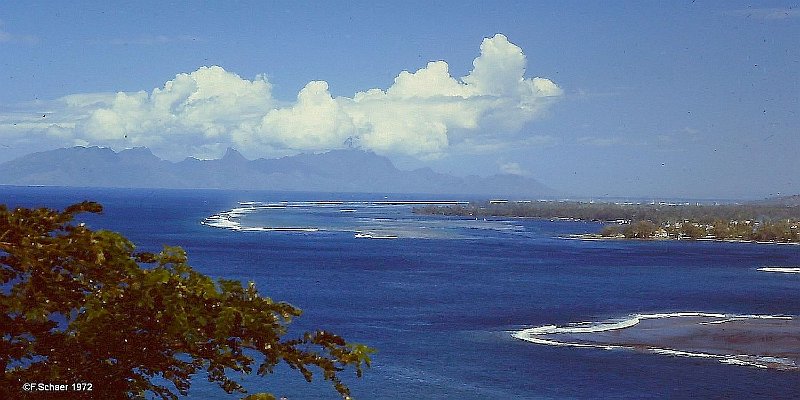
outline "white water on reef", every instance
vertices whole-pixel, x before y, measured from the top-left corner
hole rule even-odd
[[[799,357],[800,349],[795,350],[792,358],[765,354],[727,354],[716,351],[699,351],[681,348],[685,341],[687,335],[699,336],[698,331],[711,338],[706,346],[710,349],[720,347],[718,342],[731,322],[745,322],[751,325],[753,333],[747,333],[760,341],[769,340],[769,336],[786,336],[782,329],[769,332],[769,327],[761,329],[759,321],[784,321],[794,323],[798,321],[793,317],[785,315],[746,315],[694,312],[678,312],[672,313],[636,314],[624,318],[593,322],[584,322],[569,324],[564,326],[548,325],[523,329],[515,332],[511,335],[518,339],[542,345],[588,348],[596,348],[608,350],[630,350],[672,356],[714,359],[726,364],[763,368],[772,368],[786,370],[800,370]],[[640,332],[632,332],[627,336],[619,334],[626,330],[635,331],[645,320],[660,320],[672,323],[661,323],[645,328]],[[788,328],[789,334],[794,336],[794,342],[800,343],[800,334],[795,324]],[[738,337],[737,341],[748,341],[749,337]],[[610,335],[603,334],[613,331],[621,331]]]
[[[239,206],[207,217],[200,223],[211,227],[244,232],[274,231],[297,232],[350,232],[357,238],[371,239],[413,238],[417,239],[448,238],[479,238],[485,231],[510,232],[521,232],[522,227],[509,220],[418,218],[408,215],[410,207],[435,204],[460,204],[460,202],[428,201],[288,201],[268,203],[252,201],[240,202]],[[326,224],[319,224],[322,220]]]

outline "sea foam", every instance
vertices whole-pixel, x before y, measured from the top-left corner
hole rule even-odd
[[[799,274],[800,272],[800,267],[763,267],[757,269],[758,271],[776,273],[792,273]]]
[[[201,224],[212,227],[244,232],[264,232],[268,231],[283,232],[316,232],[321,229],[314,227],[278,226],[246,226],[242,224],[241,218],[249,214],[255,213],[261,210],[267,210],[274,209],[281,210],[294,205],[286,202],[276,203],[265,203],[250,201],[245,202],[240,202],[239,206],[210,216],[201,221]]]
[[[630,350],[671,356],[713,359],[725,364],[764,368],[791,370],[800,370],[800,321],[789,315],[728,314],[696,312],[636,314],[624,318],[593,322],[572,323],[564,326],[548,325],[523,329],[511,334],[515,338],[541,345],[612,350]],[[646,327],[639,327],[645,322],[649,322]]]
[[[411,213],[411,207],[430,204],[464,204],[458,201],[424,200],[407,200],[353,201],[324,200],[320,201],[289,201],[273,202],[245,201],[239,202],[237,207],[207,217],[200,222],[206,226],[240,232],[300,232],[304,233],[325,232],[347,233],[358,239],[432,239],[443,238],[454,239],[483,237],[485,232],[489,231],[516,234],[525,230],[522,226],[514,224],[513,221],[482,220],[421,217]]]

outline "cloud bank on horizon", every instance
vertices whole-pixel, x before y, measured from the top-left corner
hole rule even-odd
[[[192,73],[181,73],[161,87],[149,91],[67,95],[48,104],[51,108],[44,116],[19,113],[0,116],[0,132],[4,140],[41,140],[64,145],[100,145],[119,149],[145,145],[164,158],[178,159],[188,156],[211,158],[219,156],[226,147],[234,147],[251,157],[273,156],[302,151],[321,151],[340,148],[355,147],[387,155],[400,154],[421,158],[434,158],[452,151],[469,152],[484,145],[521,143],[529,139],[521,130],[524,125],[536,119],[563,94],[562,89],[548,78],[525,78],[527,60],[522,50],[501,34],[484,39],[469,75],[459,78],[452,77],[446,61],[433,61],[415,72],[402,71],[387,90],[371,89],[356,93],[351,97],[333,97],[326,81],[311,81],[302,88],[293,102],[280,101],[272,97],[272,85],[263,74],[249,81],[219,66],[202,67]]]

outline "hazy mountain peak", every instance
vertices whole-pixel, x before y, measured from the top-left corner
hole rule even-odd
[[[140,154],[153,155],[153,154],[149,148],[145,147],[132,147],[134,148],[125,149],[119,152],[118,154]]]
[[[120,159],[128,161],[135,161],[133,160],[156,162],[163,161],[153,154],[149,148],[145,147],[134,147],[136,148],[127,149],[123,150],[116,154]]]
[[[318,154],[303,154],[275,159],[248,160],[231,147],[218,162],[189,159],[177,163],[161,160],[148,149],[142,147],[115,152],[107,148],[91,147],[76,147],[31,154],[0,165],[0,184],[29,185],[118,187],[189,188],[238,189],[293,191],[449,194],[514,197],[539,197],[553,194],[551,190],[533,179],[517,176],[470,177],[462,178],[435,172],[428,168],[412,171],[398,170],[388,158],[368,151],[353,149],[336,150]]]
[[[243,155],[233,148],[232,147],[228,147],[225,153],[221,159],[222,160],[230,162],[232,161],[237,162],[245,162],[249,161]]]

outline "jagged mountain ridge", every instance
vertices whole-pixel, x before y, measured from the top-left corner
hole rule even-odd
[[[142,147],[115,152],[109,148],[91,147],[74,147],[34,153],[0,164],[0,184],[89,187],[242,189],[293,191],[356,192],[459,194],[502,196],[550,196],[554,192],[534,179],[513,175],[477,176],[459,177],[438,173],[428,168],[406,171],[397,169],[389,159],[371,152],[356,150],[335,150],[318,154],[303,154],[275,159],[248,160],[234,149],[229,149],[221,159],[211,160],[186,159],[179,162],[161,160],[148,149]]]

